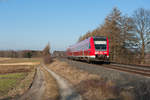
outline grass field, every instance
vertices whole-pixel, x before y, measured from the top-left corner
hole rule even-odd
[[[28,62],[33,63],[38,63],[43,59],[39,58],[1,58],[0,56],[0,64],[4,64],[13,63],[30,63]]]
[[[0,99],[2,99],[10,97],[15,97],[16,95],[20,95],[26,91],[30,85],[33,79],[35,71],[35,69],[38,64],[40,64],[41,60],[40,58],[29,58],[31,59],[25,58],[0,58]]]
[[[5,95],[9,92],[9,90],[16,86],[19,81],[23,79],[24,79],[27,74],[28,73],[10,73],[8,74],[0,75],[0,96]]]

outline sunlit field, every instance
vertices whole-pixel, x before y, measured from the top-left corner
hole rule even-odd
[[[4,98],[8,97],[6,98],[12,97],[10,98],[17,96],[15,95],[20,95],[26,91],[32,82],[34,76],[35,70],[37,65],[40,64],[41,59],[39,58],[0,58],[0,99]]]

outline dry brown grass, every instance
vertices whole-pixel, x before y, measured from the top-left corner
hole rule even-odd
[[[20,58],[22,59],[18,58],[0,58],[0,72],[1,76],[3,74],[7,75],[9,73],[24,73],[26,74],[24,78],[25,79],[22,79],[18,80],[16,84],[15,83],[13,87],[10,87],[10,89],[8,93],[6,94],[8,95],[4,95],[0,97],[1,98],[6,98],[4,99],[11,98],[12,98],[18,95],[22,95],[26,90],[27,92],[27,90],[31,84],[34,76],[36,67],[40,62],[40,60],[38,59],[28,59]],[[2,82],[4,81],[2,80],[1,80]]]
[[[11,64],[16,63],[14,64],[20,63],[24,63],[25,64],[30,63],[34,63],[32,64],[37,63],[38,63],[42,61],[42,58],[0,58],[0,64]]]
[[[44,73],[46,84],[45,82],[46,90],[44,94],[44,98],[42,99],[47,100],[58,100],[59,96],[59,91],[58,86],[56,80],[48,73],[50,72],[48,72],[43,68],[41,66],[41,68]]]
[[[14,85],[8,84],[10,86],[6,86],[9,87],[9,91],[5,86],[6,90],[5,88],[6,91],[5,92],[4,90],[5,94],[0,95],[0,99],[5,100],[6,99],[7,100],[8,98],[12,100],[14,98],[16,98],[16,96],[20,96],[21,95],[25,92],[27,91],[31,84],[33,80],[35,72],[35,69],[34,69],[30,72],[22,73],[25,74],[24,78],[22,79],[19,78],[19,76],[16,76],[17,79],[15,79],[15,78],[14,76],[12,80],[11,78],[11,81],[15,81],[16,80],[16,84],[15,82]],[[9,77],[11,77],[9,74],[5,74]],[[3,79],[1,79],[1,82],[3,82]],[[2,92],[1,90],[0,92]]]
[[[41,63],[39,62],[24,62],[22,63],[6,63],[0,64],[0,66],[6,66],[11,65],[9,66],[16,65],[37,65]]]
[[[62,62],[58,60],[54,60],[54,62],[47,67],[49,68],[61,76],[62,76],[66,79],[70,81],[76,89],[83,97],[83,99],[88,100],[117,100],[119,97],[119,90],[112,81],[108,81],[104,80],[99,76],[94,74],[89,74],[89,73],[82,70],[77,69],[73,67],[69,67],[71,66],[66,63],[67,62]]]
[[[30,72],[33,68],[33,66],[23,65],[19,66],[21,65],[10,65],[12,66],[8,65],[10,66],[0,66],[0,74],[14,73],[23,72]]]
[[[64,77],[69,80],[71,80],[71,82],[75,84],[75,85],[80,83],[82,80],[95,79],[99,78],[99,76],[93,74],[89,74],[89,73],[82,70],[78,70],[75,68],[69,66],[66,62],[62,62],[58,60],[54,60],[54,62],[48,66],[49,68],[56,72],[60,75]]]
[[[29,58],[31,59],[27,58],[0,58],[0,74],[10,73],[23,72],[30,72],[31,69],[32,71],[32,66],[36,66],[36,65],[40,64],[40,60],[41,62],[40,58]]]
[[[0,61],[12,60],[11,59],[13,58],[8,58],[0,57]]]
[[[32,71],[27,73],[27,76],[22,80],[18,83],[18,85],[8,92],[7,98],[8,97],[15,98],[13,97],[18,96],[19,96],[26,92],[29,88],[34,78],[35,73],[35,69],[36,68],[32,69]]]

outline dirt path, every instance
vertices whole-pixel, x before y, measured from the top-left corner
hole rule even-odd
[[[58,84],[60,89],[60,93],[61,97],[60,100],[82,100],[81,96],[70,86],[72,85],[68,83],[67,80],[66,80],[55,73],[49,69],[45,66],[43,64],[43,66],[56,80]]]
[[[42,100],[44,92],[45,92],[45,87],[44,74],[40,69],[38,66],[36,75],[33,81],[33,83],[31,87],[24,95],[17,99],[18,100]]]

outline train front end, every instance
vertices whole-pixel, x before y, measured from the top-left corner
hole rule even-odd
[[[94,46],[94,50],[95,60],[108,61],[109,63],[109,42],[107,37],[93,37]]]

